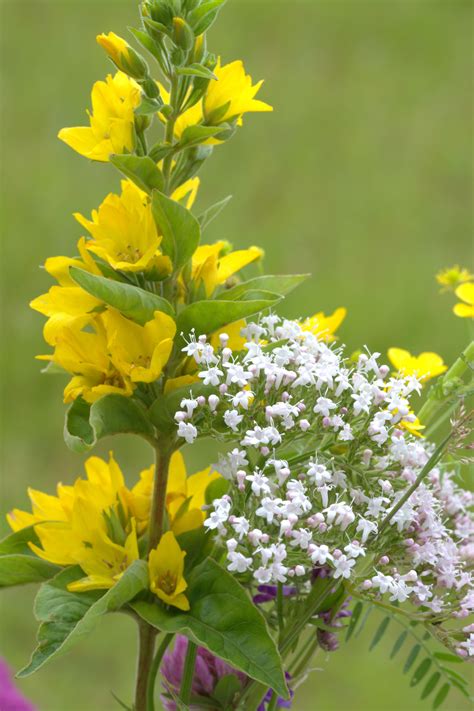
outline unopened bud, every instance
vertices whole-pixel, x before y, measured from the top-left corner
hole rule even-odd
[[[117,68],[136,80],[144,80],[148,75],[148,68],[143,58],[122,38],[110,31],[108,35],[104,34],[97,35],[97,41],[104,49]]]

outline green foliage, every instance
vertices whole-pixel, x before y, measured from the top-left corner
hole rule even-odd
[[[81,398],[77,398],[72,404],[66,414],[64,429],[64,438],[67,445],[72,451],[79,453],[88,451],[94,447],[97,441],[107,436],[118,434],[136,434],[148,439],[154,437],[154,430],[139,403],[133,399],[114,394],[109,394],[90,405]]]
[[[32,525],[9,535],[0,542],[0,588],[42,582],[51,578],[59,571],[59,567],[35,556],[28,545],[29,541],[36,544],[40,543]]]
[[[443,682],[433,702],[433,709],[438,708],[445,700],[451,688],[456,687],[465,697],[469,698],[466,679],[445,664],[457,664],[462,663],[462,659],[452,653],[433,650],[428,643],[431,639],[432,632],[429,624],[423,625],[415,620],[410,621],[395,612],[385,615],[376,630],[369,647],[371,651],[383,638],[391,621],[398,623],[403,629],[393,645],[390,654],[390,660],[396,657],[402,649],[406,641],[411,637],[414,643],[409,650],[403,665],[403,674],[411,673],[409,683],[410,687],[415,687],[425,680],[431,670],[436,669],[429,677],[422,689],[420,698],[424,701],[439,685],[439,681]],[[359,600],[354,607],[353,614],[346,635],[347,642],[356,630],[360,630],[364,624],[366,616],[363,616],[363,603]],[[423,631],[421,635],[417,632],[421,627]],[[420,656],[424,657],[415,665]]]
[[[141,189],[149,194],[155,189],[163,190],[163,177],[161,172],[154,161],[148,156],[124,155],[112,155],[109,160],[114,166]],[[157,109],[153,108],[156,102],[150,102],[148,98],[143,106],[144,110],[136,113],[151,113]]]
[[[225,208],[232,198],[232,196],[230,195],[225,198],[215,203],[205,210],[198,218],[202,231],[218,216],[221,211]]]
[[[188,17],[188,21],[193,29],[196,36],[197,36],[209,29],[217,17],[219,11],[226,1],[227,0],[208,0],[192,11]]]
[[[176,72],[178,75],[191,76],[198,77],[206,79],[212,79],[217,80],[216,75],[209,69],[201,64],[197,63],[194,63],[188,66],[178,68]]]
[[[297,274],[295,275],[262,275],[249,280],[224,291],[216,298],[228,300],[247,300],[249,294],[258,291],[272,292],[281,296],[285,296],[291,292],[308,278],[310,274]]]
[[[110,306],[117,309],[125,316],[142,325],[152,319],[155,311],[161,311],[172,317],[174,316],[174,309],[167,300],[157,295],[131,284],[121,282],[95,275],[75,267],[70,267],[70,274],[72,279],[86,291]]]
[[[183,309],[177,319],[177,333],[187,336],[194,328],[196,335],[209,334],[233,322],[256,314],[276,304],[281,299],[277,294],[268,298],[245,301],[238,301],[210,300],[194,302]]]
[[[214,137],[223,132],[228,127],[224,125],[212,127],[213,126],[206,126],[197,125],[193,126],[189,126],[184,130],[180,140],[180,147],[190,147],[204,142],[210,138]]]
[[[152,195],[152,211],[158,229],[162,236],[161,249],[165,255],[169,256],[176,271],[183,267],[193,255],[200,241],[200,229],[199,224],[189,210],[179,203],[169,198],[156,189]]]
[[[70,567],[61,572],[54,578],[41,586],[35,601],[35,615],[41,624],[38,633],[38,647],[34,652],[29,664],[17,674],[21,677],[29,676],[55,657],[67,651],[76,643],[88,635],[97,624],[101,616],[109,612],[117,611],[148,586],[148,574],[146,561],[137,560],[131,565],[113,587],[105,593],[91,592],[72,593],[67,590],[67,585],[84,576],[79,567]]]
[[[220,708],[225,709],[233,708],[233,701],[236,695],[241,689],[241,682],[234,674],[229,674],[220,678],[212,694],[213,698],[220,704]]]
[[[213,560],[209,558],[193,569],[188,577],[188,588],[186,593],[192,609],[186,613],[142,601],[133,603],[132,608],[146,621],[161,630],[183,634],[195,643],[205,647],[240,671],[274,689],[280,695],[286,698],[288,694],[280,658],[275,644],[268,631],[264,618],[235,578]]]

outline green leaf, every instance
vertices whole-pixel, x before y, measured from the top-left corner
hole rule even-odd
[[[420,664],[415,671],[412,678],[410,682],[410,686],[414,687],[425,677],[431,666],[432,662],[431,658],[425,658]]]
[[[25,554],[9,554],[0,556],[0,588],[33,583],[43,582],[53,577],[61,568],[33,555]]]
[[[179,75],[192,76],[200,77],[200,78],[217,80],[216,75],[209,69],[203,65],[198,63],[194,63],[190,65],[178,68],[175,72]]]
[[[34,555],[28,544],[31,542],[35,544],[40,544],[39,540],[34,529],[34,524],[21,529],[8,535],[0,541],[0,556],[16,554],[29,555]]]
[[[369,650],[370,651],[375,648],[382,638],[390,622],[390,619],[387,615],[382,621],[377,629],[370,645]]]
[[[265,275],[254,278],[222,292],[217,298],[229,300],[241,300],[247,292],[257,290],[264,290],[276,293],[282,295],[286,295],[306,280],[311,275],[307,274],[299,274],[297,275]]]
[[[420,698],[423,699],[427,698],[429,694],[433,691],[442,675],[437,670],[430,678],[424,688]]]
[[[356,628],[363,609],[363,602],[358,601],[354,607],[350,620],[347,631],[346,636],[346,642],[350,640]]]
[[[221,477],[213,480],[207,487],[205,493],[205,500],[207,505],[211,504],[216,499],[220,498],[226,494],[229,488],[230,484],[228,480],[221,476]]]
[[[197,125],[193,126],[190,126],[185,129],[180,139],[180,146],[185,147],[190,147],[202,143],[224,131],[227,130],[228,126],[208,126]]]
[[[394,644],[390,655],[390,659],[393,659],[396,655],[403,645],[407,637],[408,633],[406,630],[401,633],[397,639]]]
[[[406,661],[403,668],[403,673],[407,673],[414,663],[419,653],[421,648],[420,644],[415,644],[417,645],[414,645],[410,652]]]
[[[439,708],[445,700],[450,690],[450,685],[446,682],[440,689],[437,694],[435,698],[433,703],[432,708],[435,709]]]
[[[195,643],[205,647],[222,659],[254,679],[274,689],[281,696],[288,698],[288,693],[279,655],[275,644],[268,631],[264,618],[235,578],[213,560],[209,558],[192,570],[187,580],[188,586],[186,593],[190,603],[190,611],[184,613],[172,608],[165,608],[160,605],[141,601],[133,603],[132,607],[144,620],[163,631],[183,634]]]
[[[228,674],[220,678],[213,692],[212,691],[213,698],[217,700],[223,709],[231,709],[235,707],[233,703],[236,695],[241,691],[242,687],[241,681],[233,674]]]
[[[212,24],[216,18],[220,9],[227,0],[208,0],[188,15],[188,20],[196,36],[201,34],[207,30]]]
[[[161,172],[153,160],[148,156],[122,155],[110,155],[109,161],[128,178],[132,180],[140,189],[150,194],[155,189],[162,190],[164,184]]]
[[[194,253],[199,243],[200,237],[200,229],[199,224],[190,211],[179,203],[167,197],[156,189],[152,197],[152,209],[156,224],[162,236],[161,248],[164,254],[170,256],[176,271],[184,266]]]
[[[193,302],[179,314],[177,321],[177,333],[186,336],[194,329],[197,336],[211,333],[224,326],[240,319],[255,315],[277,303],[279,299],[266,300],[237,301],[211,300]]]
[[[154,436],[154,428],[147,418],[143,409],[136,401],[130,398],[115,394],[110,394],[89,405],[79,397],[73,402],[66,415],[64,430],[64,438],[67,445],[72,451],[79,453],[88,451],[102,438],[117,434],[137,434],[148,440]]]
[[[97,624],[101,616],[109,612],[117,611],[136,596],[139,592],[148,587],[148,574],[146,561],[137,560],[128,568],[114,586],[99,598],[96,592],[70,593],[66,585],[84,576],[79,567],[68,568],[62,571],[53,579],[41,587],[35,602],[35,615],[41,623],[38,633],[38,647],[34,652],[29,664],[19,672],[18,677],[26,677],[38,670],[47,662],[70,649],[71,646],[89,634]]]
[[[141,103],[135,110],[135,115],[152,115],[156,113],[160,110],[163,105],[163,103],[159,100],[146,97],[142,97]]]
[[[444,652],[434,652],[433,656],[437,659],[443,661],[456,664],[462,664],[463,660],[462,658],[453,654],[448,653]]]
[[[168,143],[158,142],[149,150],[149,156],[157,162],[161,160],[175,151],[175,148]]]
[[[155,311],[161,311],[174,318],[174,312],[172,306],[166,299],[133,285],[116,281],[92,274],[76,267],[71,267],[69,271],[73,280],[86,291],[110,306],[117,309],[125,316],[142,325],[152,319]]]
[[[221,211],[225,208],[232,198],[232,195],[230,195],[218,202],[212,205],[203,212],[198,218],[202,231],[216,218]]]

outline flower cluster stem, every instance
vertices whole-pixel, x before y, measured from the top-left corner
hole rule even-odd
[[[134,711],[147,711],[147,703],[148,685],[155,644],[156,630],[151,626],[140,620],[138,624],[139,628],[139,648],[137,672],[136,683]]]
[[[155,473],[151,509],[149,529],[149,543],[148,547],[149,551],[156,547],[162,535],[163,531],[166,499],[166,492],[168,479],[169,465],[172,453],[172,449],[160,441],[158,441],[155,448]]]
[[[147,690],[147,702],[146,711],[155,711],[154,694],[156,678],[158,672],[164,655],[173,637],[173,633],[168,633],[163,638],[159,646],[152,663],[148,677]]]

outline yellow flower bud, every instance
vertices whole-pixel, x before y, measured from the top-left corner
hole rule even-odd
[[[97,36],[97,42],[105,51],[119,69],[133,78],[137,80],[142,80],[146,78],[148,74],[148,69],[146,64],[142,57],[122,38],[110,31],[109,34],[101,34]]]

